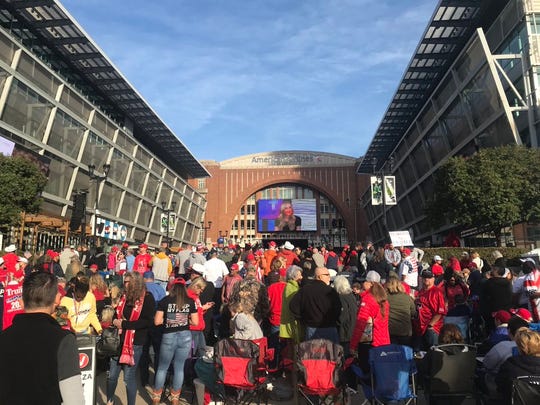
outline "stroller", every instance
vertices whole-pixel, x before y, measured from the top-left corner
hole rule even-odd
[[[297,347],[298,388],[301,395],[305,397],[306,401],[310,404],[320,403],[323,404],[345,404],[345,384],[343,384],[343,372],[344,352],[342,346],[325,339],[314,339],[300,343]]]

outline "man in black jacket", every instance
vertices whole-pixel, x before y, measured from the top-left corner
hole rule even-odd
[[[506,267],[505,259],[501,258],[496,260],[492,267],[491,274],[488,280],[482,285],[482,289],[480,297],[480,304],[482,308],[482,312],[486,325],[486,332],[491,332],[495,327],[492,314],[500,310],[505,310],[507,311],[513,306],[512,301],[512,284],[508,277],[509,271]]]
[[[339,345],[339,338],[337,326],[342,307],[338,294],[335,289],[330,286],[330,277],[329,270],[324,267],[318,267],[315,271],[315,278],[300,289],[299,291],[292,299],[289,306],[292,313],[296,319],[300,320],[305,324],[306,328],[305,340],[316,339],[321,338],[330,340]]]
[[[83,393],[75,335],[70,332],[62,329],[52,315],[59,300],[57,277],[49,273],[37,272],[29,275],[23,283],[23,299],[25,312],[15,316],[12,326],[0,333],[0,404],[22,405],[41,404],[76,405],[84,403]]]

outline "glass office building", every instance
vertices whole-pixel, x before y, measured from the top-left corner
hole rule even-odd
[[[204,197],[188,184],[188,179],[208,176],[208,172],[158,116],[127,80],[59,3],[55,1],[8,1],[0,2],[0,136],[14,143],[15,147],[30,152],[46,163],[49,174],[40,215],[25,218],[24,235],[15,229],[7,238],[13,242],[22,242],[20,248],[37,249],[76,241],[76,235],[66,229],[72,213],[74,194],[85,192],[87,197],[86,216],[88,226],[86,234],[97,234],[113,240],[125,240],[132,243],[145,242],[156,246],[167,236],[160,225],[163,213],[177,218],[168,236],[176,242],[195,242],[206,205]],[[106,235],[112,227],[122,229],[122,235]],[[91,166],[96,170],[92,176]]]
[[[453,224],[434,230],[428,225],[423,209],[433,189],[433,173],[450,157],[458,155],[468,156],[482,148],[513,144],[538,147],[538,121],[540,57],[540,2],[520,0],[503,1],[487,0],[472,2],[443,1],[439,2],[379,127],[357,171],[361,173],[393,174],[396,178],[398,204],[390,207],[372,206],[369,190],[363,195],[362,204],[368,215],[370,228],[376,240],[383,241],[388,230],[410,230],[415,242],[440,244],[444,235],[453,229]],[[538,239],[538,226],[526,223],[521,234],[512,243],[528,247]],[[384,216],[387,220],[387,230],[384,224]]]

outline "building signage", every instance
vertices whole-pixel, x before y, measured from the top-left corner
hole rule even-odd
[[[102,237],[107,239],[124,241],[127,236],[127,227],[116,222],[112,221],[102,218],[98,218],[97,223],[97,227],[96,232],[97,236]]]
[[[322,163],[323,160],[320,156],[308,154],[282,154],[284,155],[261,156],[254,156],[250,159],[252,164],[257,164],[273,166],[296,165],[300,165],[308,163]]]

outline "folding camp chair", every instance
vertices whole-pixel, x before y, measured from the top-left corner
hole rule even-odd
[[[463,344],[448,344],[431,347],[424,360],[427,361],[427,378],[425,382],[426,394],[429,404],[446,403],[461,403],[468,398],[473,398],[478,404],[480,401],[480,394],[476,387],[475,380],[477,363],[476,358],[477,353],[476,347]]]
[[[372,404],[385,404],[391,401],[400,401],[403,405],[407,405],[412,402],[416,404],[416,395],[415,376],[417,372],[412,348],[408,346],[391,344],[372,348],[369,353],[369,359],[371,379],[371,391],[372,395],[371,400]]]
[[[260,405],[262,400],[266,404],[266,370],[260,367],[260,348],[254,341],[228,338],[217,342],[214,348],[214,362],[217,374],[217,383],[222,385],[225,393],[221,399],[224,403],[243,404],[249,404],[253,401]]]
[[[512,397],[512,405],[523,405],[540,404],[540,376],[525,376],[519,377],[513,380]]]
[[[251,340],[259,347],[258,367],[260,371],[265,373],[269,372],[269,364],[273,361],[274,357],[274,349],[268,347],[268,341],[267,337],[263,337],[263,338]]]
[[[300,343],[297,348],[298,388],[301,395],[305,398],[308,403],[313,405],[315,400],[320,404],[343,404],[345,400],[345,387],[343,383],[343,368],[344,354],[343,347],[328,340],[324,339],[314,339]]]

